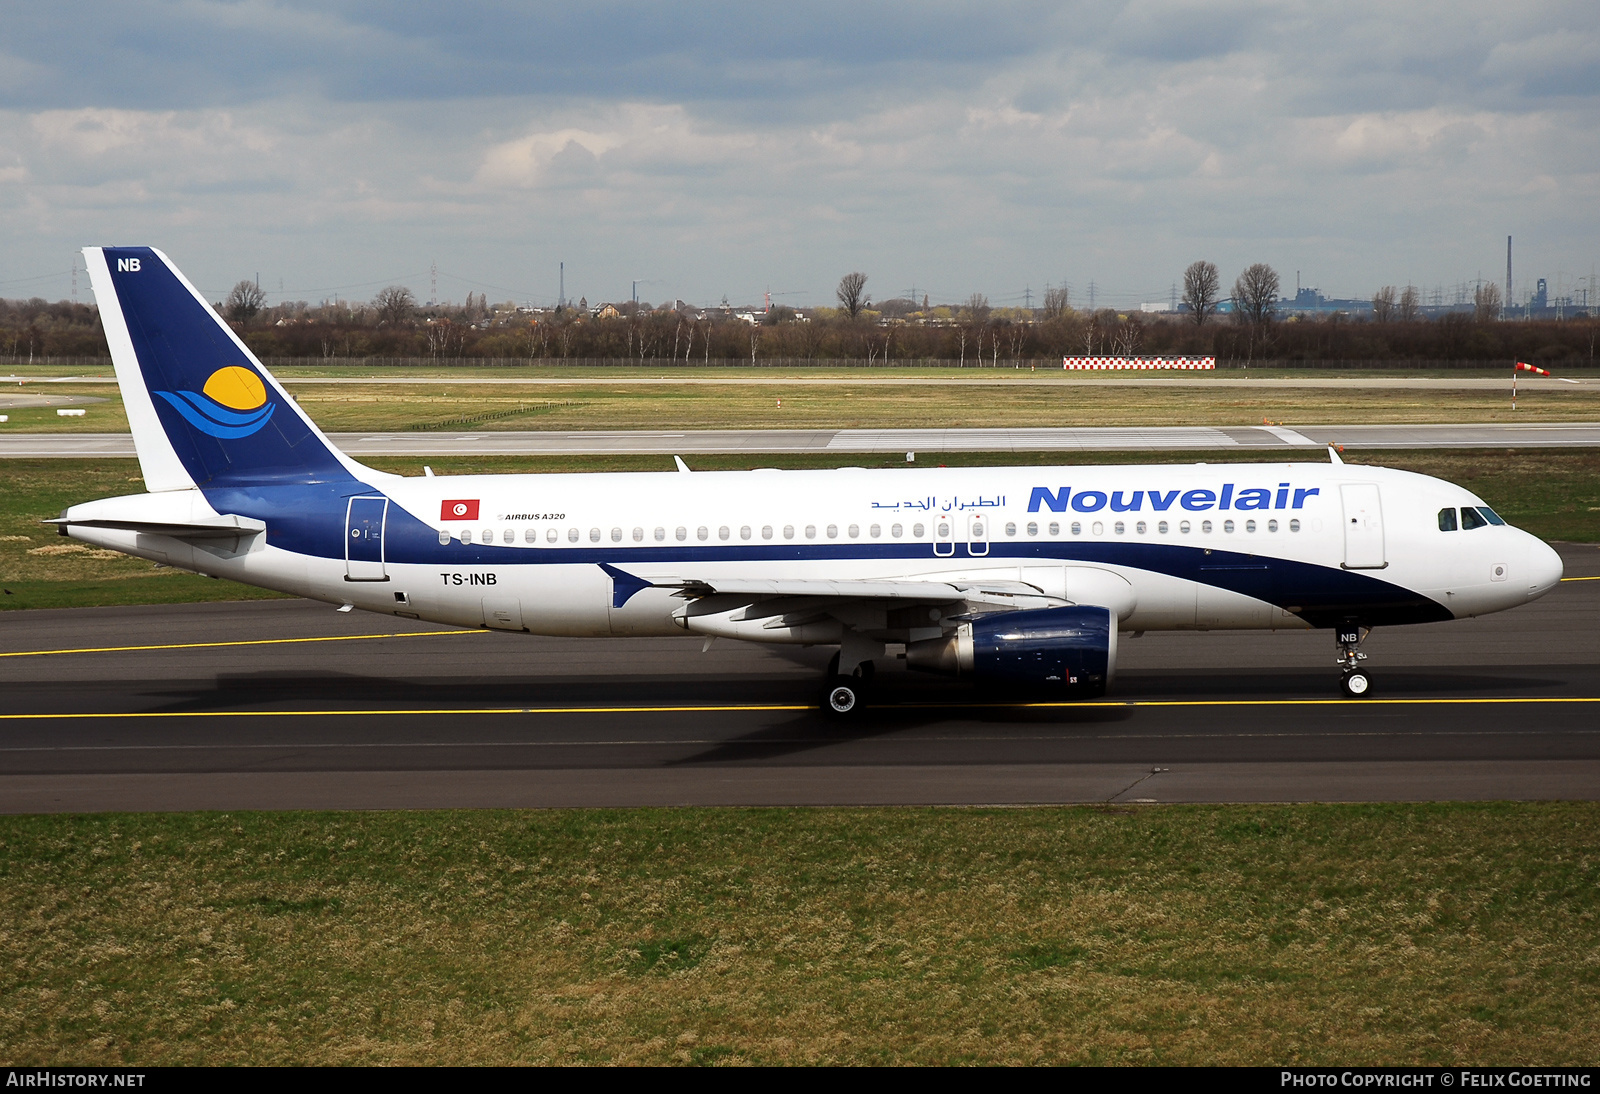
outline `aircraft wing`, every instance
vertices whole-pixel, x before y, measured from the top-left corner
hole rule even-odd
[[[1056,605],[1065,602],[1045,595],[1038,587],[1019,581],[993,580],[972,581],[966,580],[939,581],[913,580],[764,579],[743,577],[639,578],[606,563],[601,566],[614,580],[617,599],[622,601],[646,587],[675,589],[682,598],[696,600],[714,596],[739,599],[751,604],[764,601],[798,599],[820,604],[854,601],[944,603],[964,602],[973,606],[1000,607],[1041,606],[1041,601]]]

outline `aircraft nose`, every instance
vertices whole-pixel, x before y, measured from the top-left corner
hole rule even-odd
[[[1545,595],[1559,583],[1564,573],[1564,564],[1559,554],[1546,543],[1531,536],[1526,567],[1528,589],[1527,600],[1533,600]]]

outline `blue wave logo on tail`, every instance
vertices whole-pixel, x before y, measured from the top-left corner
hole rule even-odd
[[[220,439],[236,439],[250,436],[264,427],[273,414],[277,404],[268,401],[265,385],[255,373],[241,366],[229,366],[216,370],[207,380],[201,393],[183,390],[175,392],[158,390],[154,392],[180,413],[189,424],[204,433]]]

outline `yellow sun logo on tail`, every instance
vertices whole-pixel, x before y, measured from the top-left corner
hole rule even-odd
[[[217,403],[234,410],[245,411],[256,409],[266,402],[267,395],[263,382],[255,373],[241,366],[229,366],[217,370],[208,379],[203,388],[204,394]]]

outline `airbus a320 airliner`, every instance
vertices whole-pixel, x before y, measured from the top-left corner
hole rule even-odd
[[[1332,629],[1345,696],[1371,693],[1359,646],[1370,628],[1465,618],[1508,609],[1549,592],[1563,575],[1559,555],[1534,536],[1509,526],[1477,495],[1445,481],[1403,471],[1330,463],[715,472],[635,473],[399,477],[363,466],[336,449],[172,263],[154,248],[84,249],[148,493],[72,505],[56,522],[62,535],[150,560],[347,607],[446,624],[563,636],[701,636],[840,647],[827,678],[823,709],[842,716],[860,709],[875,668],[892,650],[912,668],[959,675],[1018,694],[1093,699],[1113,686],[1119,634],[1161,629]]]

